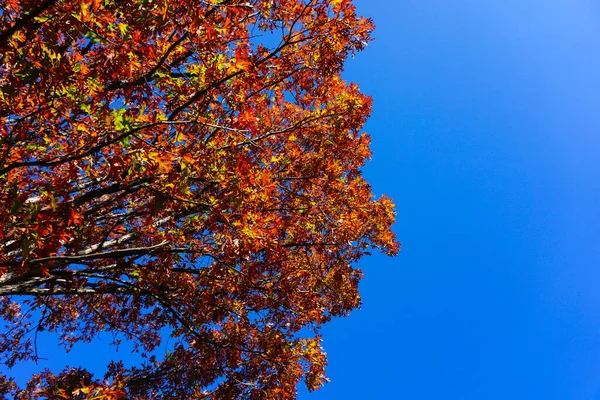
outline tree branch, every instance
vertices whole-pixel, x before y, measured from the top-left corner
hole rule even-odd
[[[16,21],[14,25],[0,33],[0,46],[3,46],[13,34],[25,27],[28,24],[36,17],[38,16],[47,9],[54,5],[58,0],[46,0],[37,8],[27,13]]]

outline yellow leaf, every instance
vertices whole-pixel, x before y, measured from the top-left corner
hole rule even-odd
[[[127,34],[128,30],[128,26],[126,24],[120,23],[118,24],[118,28],[120,32],[123,37]]]
[[[81,3],[81,11],[82,21],[85,22],[89,21],[89,5],[86,3]]]

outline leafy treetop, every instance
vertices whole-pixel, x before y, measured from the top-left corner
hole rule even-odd
[[[360,130],[370,112],[371,99],[340,77],[345,58],[368,44],[372,21],[358,17],[350,0],[0,0],[0,315],[7,327],[0,334],[0,355],[9,367],[21,360],[38,360],[35,340],[42,331],[59,332],[67,350],[77,342],[91,342],[100,332],[113,332],[116,342],[130,340],[145,361],[136,367],[113,361],[102,379],[79,367],[56,373],[47,370],[33,376],[25,388],[19,390],[9,377],[0,377],[0,393],[24,399],[177,398],[264,399],[294,398],[299,380],[313,390],[325,383],[325,355],[320,346],[319,327],[333,316],[345,315],[360,304],[357,286],[362,273],[352,265],[374,247],[393,256],[399,249],[390,227],[394,220],[393,205],[388,198],[375,199],[360,170],[369,156],[369,136]],[[157,351],[165,334],[171,337],[166,355]]]

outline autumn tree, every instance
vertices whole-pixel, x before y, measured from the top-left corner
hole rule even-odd
[[[375,199],[360,170],[370,155],[368,135],[360,130],[370,112],[370,99],[340,77],[345,59],[368,44],[373,26],[370,20],[357,16],[351,0],[0,0],[0,315],[6,327],[0,331],[1,360],[9,367],[20,361],[38,359],[37,336],[57,331],[66,350],[78,342],[89,342],[105,331],[132,343],[145,360],[141,365],[109,364],[104,377],[95,377],[82,366],[33,375],[27,387],[18,389],[8,376],[0,376],[0,393],[21,398],[283,399],[295,397],[297,384],[303,380],[311,391],[325,383],[325,356],[320,346],[319,328],[332,317],[345,315],[359,305],[357,261],[375,247],[392,256],[399,249],[390,227],[394,220],[393,205],[388,198]],[[165,336],[171,338],[165,355]]]

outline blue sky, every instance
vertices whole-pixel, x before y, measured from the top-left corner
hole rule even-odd
[[[360,14],[373,18],[376,24],[375,41],[348,63],[345,77],[360,84],[362,91],[374,96],[374,111],[365,129],[372,135],[374,156],[365,172],[377,195],[388,194],[397,202],[396,232],[403,245],[402,253],[394,259],[376,255],[359,263],[366,275],[361,286],[364,306],[349,317],[333,321],[324,328],[324,346],[329,356],[330,384],[310,395],[302,388],[299,399],[383,399],[490,400],[495,399],[600,400],[600,96],[600,3],[590,0],[355,0]],[[80,353],[74,358],[104,366],[113,355]],[[61,354],[53,345],[41,350],[48,359]],[[24,376],[29,366],[24,364],[12,372]]]
[[[331,383],[315,394],[301,393],[300,399],[566,399],[585,400],[600,399],[600,57],[600,4],[590,0],[397,0],[391,1],[355,0],[359,13],[376,20],[375,42],[347,64],[346,78],[359,83],[362,91],[374,96],[374,112],[365,129],[372,135],[374,158],[364,171],[377,194],[386,193],[396,200],[398,221],[395,230],[404,246],[398,258],[375,256],[359,263],[366,275],[362,284],[363,308],[347,318],[334,321],[324,329],[324,346],[328,354]]]

